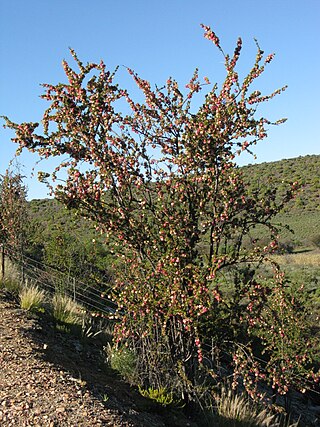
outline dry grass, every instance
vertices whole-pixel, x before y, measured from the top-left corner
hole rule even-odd
[[[46,299],[46,295],[44,291],[39,289],[37,286],[31,285],[32,286],[27,286],[23,287],[19,294],[20,304],[21,308],[28,311],[39,311],[43,310],[43,307]]]
[[[215,395],[216,409],[218,416],[217,424],[221,427],[297,427],[298,423],[291,424],[289,420],[280,420],[276,415],[272,414],[266,409],[260,409],[252,402],[247,398],[241,395],[236,394],[231,388],[227,389],[223,386],[219,394]]]
[[[74,301],[69,297],[65,295],[60,294],[56,294],[52,299],[53,313],[54,318],[59,322],[69,324],[82,324],[82,320],[84,315],[83,307]]]
[[[273,256],[273,258],[278,264],[282,265],[305,266],[310,266],[319,267],[320,265],[320,250],[315,250],[317,251],[298,253],[282,255],[277,255]]]
[[[3,280],[1,280],[1,286],[5,288],[11,293],[15,295],[18,295],[21,290],[22,286],[21,281],[21,277],[19,272],[15,265],[11,263],[8,259],[6,259],[5,264],[5,272]],[[2,278],[2,267],[0,267],[1,276]]]

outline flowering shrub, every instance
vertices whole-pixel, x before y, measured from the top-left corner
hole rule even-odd
[[[7,126],[15,130],[19,151],[26,148],[44,158],[58,156],[61,162],[51,175],[53,182],[64,169],[65,183],[50,187],[57,197],[93,221],[113,246],[114,251],[122,261],[115,284],[113,295],[119,306],[115,336],[118,345],[126,346],[137,355],[139,376],[144,387],[165,388],[178,391],[187,399],[194,399],[213,382],[226,375],[235,374],[251,392],[260,379],[268,380],[282,392],[290,385],[299,385],[302,378],[286,368],[279,376],[279,368],[293,359],[294,366],[304,366],[305,359],[294,352],[278,353],[278,339],[286,339],[286,348],[291,346],[284,328],[294,325],[293,306],[287,297],[285,304],[287,312],[284,323],[277,319],[273,329],[274,313],[282,307],[283,281],[276,276],[275,284],[259,282],[256,273],[268,254],[276,249],[278,229],[271,220],[294,195],[294,183],[281,198],[273,188],[251,191],[247,188],[235,163],[236,156],[249,152],[256,143],[266,138],[268,126],[282,123],[284,118],[272,124],[266,117],[257,117],[257,105],[270,100],[286,88],[281,88],[266,96],[250,88],[273,58],[273,54],[265,57],[258,44],[256,57],[250,72],[241,80],[236,69],[242,46],[240,37],[231,56],[224,53],[218,38],[209,27],[203,25],[204,35],[222,52],[227,76],[219,88],[205,77],[202,83],[197,69],[184,89],[171,77],[162,88],[155,87],[128,68],[130,74],[145,97],[144,103],[137,103],[125,89],[120,88],[114,81],[116,73],[108,71],[104,63],[84,65],[71,49],[79,71],[73,70],[67,62],[62,62],[69,83],[55,85],[45,84],[43,98],[51,102],[42,119],[43,132],[37,133],[38,123],[16,124],[6,118]],[[257,226],[269,229],[270,243],[261,245],[256,236],[251,250],[245,249],[242,243]],[[195,110],[194,96],[204,90],[203,103]],[[125,102],[132,111],[127,114],[120,111]],[[268,352],[263,359],[258,358],[261,346]],[[231,277],[226,287],[223,277]],[[49,174],[42,173],[40,179],[48,178]]]

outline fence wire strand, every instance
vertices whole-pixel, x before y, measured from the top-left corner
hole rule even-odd
[[[90,284],[82,281],[79,278],[71,276],[52,267],[29,257],[21,253],[17,253],[13,248],[6,246],[3,252],[4,256],[18,269],[20,280],[25,284],[30,281],[51,294],[60,293],[67,295],[86,309],[97,314],[104,315],[109,315],[115,312],[117,307],[116,303],[108,298],[104,297],[103,292]],[[110,284],[102,283],[98,285],[104,290],[110,288]]]

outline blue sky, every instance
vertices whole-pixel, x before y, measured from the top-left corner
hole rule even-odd
[[[130,67],[152,83],[161,85],[172,75],[183,86],[187,83],[195,68],[199,67],[201,76],[208,76],[212,82],[221,82],[224,76],[222,58],[210,43],[204,39],[200,23],[210,25],[218,35],[225,50],[232,53],[238,36],[243,38],[243,55],[240,63],[242,70],[249,70],[255,57],[256,49],[253,38],[257,38],[262,49],[267,53],[275,52],[276,56],[259,83],[259,89],[267,93],[286,84],[290,87],[286,92],[266,105],[264,113],[272,119],[289,117],[284,125],[270,129],[268,140],[256,147],[257,162],[270,161],[310,154],[320,154],[320,141],[318,127],[320,112],[320,86],[318,81],[320,73],[320,0],[151,0],[19,0],[1,1],[0,5],[0,115],[8,115],[14,122],[39,121],[47,104],[38,97],[42,92],[41,83],[56,83],[65,81],[61,63],[63,59],[71,60],[68,47],[74,48],[83,62],[103,60],[112,70],[117,64]],[[46,197],[47,188],[30,175],[35,165],[37,170],[51,169],[44,163],[36,166],[37,157],[25,152],[20,159],[28,188],[29,199]],[[0,174],[4,173],[17,148],[10,140],[12,133],[0,127]],[[134,87],[127,75],[124,67],[120,67],[118,81],[133,91]],[[244,158],[241,162],[254,162],[253,158]]]

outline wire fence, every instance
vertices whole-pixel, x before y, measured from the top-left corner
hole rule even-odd
[[[12,268],[14,268],[16,279],[23,285],[31,283],[44,290],[51,295],[58,294],[62,294],[68,296],[81,305],[87,310],[98,315],[109,315],[114,313],[117,307],[116,303],[104,296],[104,291],[110,288],[110,284],[100,283],[94,286],[68,274],[29,257],[22,253],[16,251],[12,248],[8,246],[1,246],[1,277],[4,282],[12,273]]]

